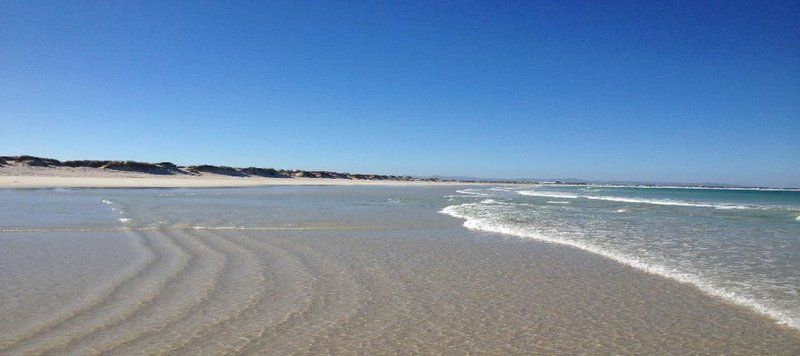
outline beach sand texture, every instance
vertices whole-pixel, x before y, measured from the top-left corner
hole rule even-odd
[[[447,187],[276,187],[217,190],[206,199],[207,191],[189,189],[25,191],[5,191],[4,202],[24,200],[30,203],[16,205],[20,215],[39,205],[39,215],[22,224],[3,219],[0,235],[0,276],[4,303],[0,308],[0,353],[6,355],[47,353],[82,354],[177,354],[462,353],[672,353],[795,354],[800,348],[800,334],[745,309],[705,295],[695,288],[630,268],[597,255],[562,246],[467,231],[459,220],[438,213],[425,197],[440,197],[454,189]],[[58,211],[70,211],[75,215],[51,219]],[[271,209],[253,209],[252,204],[265,204]],[[259,196],[242,204],[241,196]]]
[[[209,173],[203,173],[195,175],[159,175],[136,172],[131,172],[81,167],[46,167],[16,166],[0,166],[0,188],[53,188],[58,187],[81,188],[179,188],[238,187],[276,185],[391,185],[395,186],[442,185],[453,185],[466,183],[448,182],[405,181],[399,180],[366,180],[294,177],[290,178],[246,177],[233,176]]]

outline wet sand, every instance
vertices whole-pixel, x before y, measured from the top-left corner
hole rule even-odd
[[[110,269],[117,272],[105,277],[101,288],[72,301],[70,293],[50,300],[22,300],[19,304],[37,303],[37,309],[5,308],[0,348],[3,354],[50,353],[144,353],[215,354],[226,352],[259,353],[397,353],[470,351],[492,353],[547,353],[556,352],[792,354],[800,350],[800,335],[748,311],[707,296],[693,288],[627,268],[604,258],[568,248],[534,242],[443,236],[438,231],[417,231],[414,238],[401,231],[375,231],[233,232],[182,230],[137,232],[133,246],[142,256]],[[98,267],[110,266],[90,257],[96,241],[85,240],[88,262],[76,248],[72,263],[90,263],[88,276],[82,267],[73,273],[98,279]],[[3,235],[7,255],[9,241],[21,237]],[[48,290],[33,292],[32,296],[44,297]],[[56,264],[60,261],[40,260],[36,263]]]
[[[334,226],[318,223],[282,228],[247,228],[181,227],[171,221],[159,228],[133,225],[130,229],[80,231],[76,228],[0,233],[0,279],[4,299],[0,324],[0,354],[188,354],[449,353],[602,353],[797,354],[800,349],[800,334],[747,310],[706,295],[695,288],[630,268],[608,259],[568,247],[464,230],[460,220],[415,207],[389,207],[367,217],[359,217],[356,210],[347,210],[353,219]],[[136,219],[134,205],[118,204]],[[375,210],[373,205],[353,209]]]

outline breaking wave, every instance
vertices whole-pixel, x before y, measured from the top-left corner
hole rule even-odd
[[[777,207],[752,205],[720,204],[716,203],[696,202],[691,202],[675,200],[659,199],[649,199],[611,196],[603,196],[581,195],[557,192],[529,191],[519,191],[518,194],[529,196],[570,199],[583,199],[607,201],[626,203],[643,204],[670,206],[696,207],[720,209],[728,210],[731,209],[770,209]]]
[[[555,198],[572,199],[576,199],[580,197],[579,195],[557,192],[553,192],[531,191],[519,191],[518,194],[522,195],[531,196],[544,197]]]
[[[502,214],[490,209],[493,205],[477,203],[465,203],[465,204],[446,206],[440,213],[465,220],[463,226],[468,229],[501,234],[570,246],[609,258],[615,261],[643,271],[672,279],[684,283],[691,284],[707,294],[725,299],[730,302],[747,307],[784,325],[800,330],[800,317],[787,310],[782,310],[770,307],[764,302],[732,290],[720,287],[694,273],[685,271],[676,266],[670,266],[650,261],[643,257],[621,252],[580,239],[566,235],[561,236],[557,233],[543,233],[532,226],[508,221],[504,218]],[[618,212],[626,211],[621,208]]]

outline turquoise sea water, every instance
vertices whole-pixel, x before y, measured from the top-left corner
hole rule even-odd
[[[446,198],[452,203],[441,212],[464,220],[467,228],[567,245],[602,255],[642,270],[694,285],[705,292],[753,309],[793,328],[800,328],[800,192],[788,190],[657,188],[602,186],[542,186],[464,189]]]

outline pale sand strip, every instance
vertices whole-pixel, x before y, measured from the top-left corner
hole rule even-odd
[[[399,181],[385,180],[359,180],[312,178],[268,178],[246,177],[209,177],[205,176],[193,177],[178,177],[174,176],[156,177],[69,177],[47,176],[0,176],[0,188],[55,188],[59,187],[68,188],[195,188],[263,186],[278,185],[365,185],[417,186],[426,185],[461,185],[478,183],[448,182]]]
[[[0,188],[22,188],[26,189],[35,188],[200,188],[223,187],[242,187],[284,185],[353,185],[412,186],[482,184],[480,183],[380,180],[361,180],[318,178],[289,178],[243,177],[220,175],[205,173],[198,175],[159,175],[137,172],[110,170],[82,167],[75,168],[65,167],[1,166],[0,171]]]

